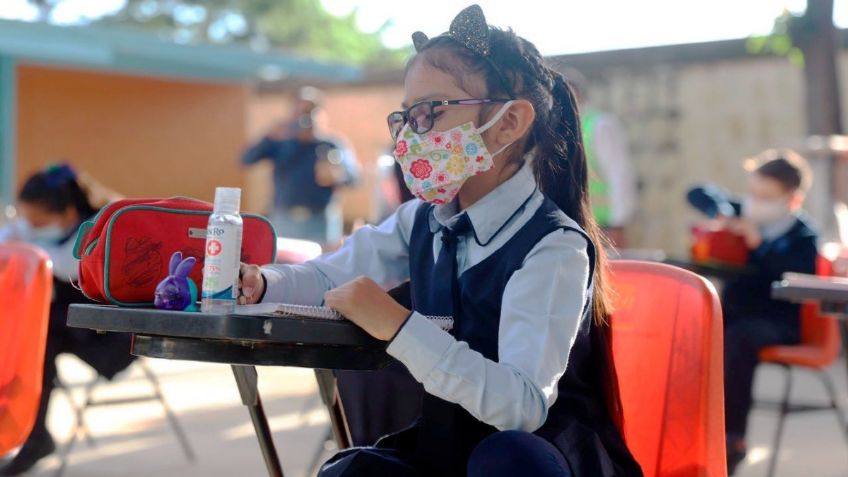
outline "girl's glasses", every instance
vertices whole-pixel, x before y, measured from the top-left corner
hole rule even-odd
[[[418,134],[423,134],[428,132],[434,127],[435,119],[435,108],[439,106],[458,105],[476,105],[490,103],[502,103],[510,101],[509,99],[463,99],[459,100],[444,100],[424,101],[414,104],[409,108],[404,111],[398,111],[390,113],[387,118],[388,125],[392,139],[396,140],[404,126],[408,123],[413,131]]]

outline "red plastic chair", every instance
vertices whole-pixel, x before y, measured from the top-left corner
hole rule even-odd
[[[52,264],[44,252],[30,245],[14,243],[10,244],[0,244],[0,457],[22,444],[28,436],[35,421],[42,387],[44,354],[52,289]]]
[[[784,346],[773,346],[762,349],[759,356],[762,363],[778,365],[784,369],[785,383],[782,398],[778,405],[779,415],[767,475],[772,476],[775,472],[786,416],[793,413],[826,410],[834,410],[844,435],[848,438],[848,422],[842,410],[838,405],[833,383],[829,375],[824,371],[838,359],[842,339],[836,319],[822,315],[816,303],[805,303],[801,309],[801,340],[798,345]],[[827,406],[790,403],[793,368],[800,368],[814,373],[821,379],[830,401]],[[823,276],[832,276],[832,263],[820,255],[817,265],[817,274]]]
[[[722,317],[720,303],[714,288],[706,279],[687,271],[658,262],[611,261],[610,282],[615,295],[612,317],[612,346],[623,408],[624,426],[623,433],[628,446],[647,477],[722,477],[727,476],[724,421],[723,346]]]

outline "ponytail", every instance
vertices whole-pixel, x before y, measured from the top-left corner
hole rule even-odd
[[[534,128],[537,151],[534,163],[534,171],[542,192],[554,202],[565,213],[581,226],[596,246],[593,305],[593,319],[596,325],[606,325],[609,310],[608,303],[608,293],[605,280],[606,262],[605,248],[606,240],[593,216],[589,200],[588,185],[589,171],[582,136],[581,124],[574,91],[562,74],[545,67],[551,81],[552,106],[548,120]]]
[[[559,72],[548,70],[552,80],[552,100],[551,117],[541,129],[537,142],[538,153],[534,165],[534,171],[543,192],[582,227],[595,245],[592,305],[592,316],[595,326],[591,336],[594,348],[599,351],[596,356],[600,380],[604,388],[607,408],[613,421],[619,429],[623,429],[623,407],[621,402],[617,376],[612,353],[612,338],[609,325],[610,293],[606,283],[607,259],[605,252],[606,239],[593,216],[588,196],[588,165],[583,144],[580,118],[573,89]]]

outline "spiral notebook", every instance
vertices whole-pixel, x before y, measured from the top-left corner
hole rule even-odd
[[[235,309],[235,314],[250,315],[270,315],[278,317],[304,317],[331,320],[346,320],[343,316],[334,310],[327,307],[277,303],[261,303],[263,304],[245,305],[237,305]],[[448,332],[453,328],[453,318],[446,316],[426,316],[440,327]]]

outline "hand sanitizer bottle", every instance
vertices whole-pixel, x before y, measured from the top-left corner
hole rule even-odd
[[[203,275],[201,310],[205,312],[226,313],[233,311],[238,295],[239,273],[243,223],[239,211],[241,190],[237,188],[217,187],[216,191],[213,212],[208,222]]]

